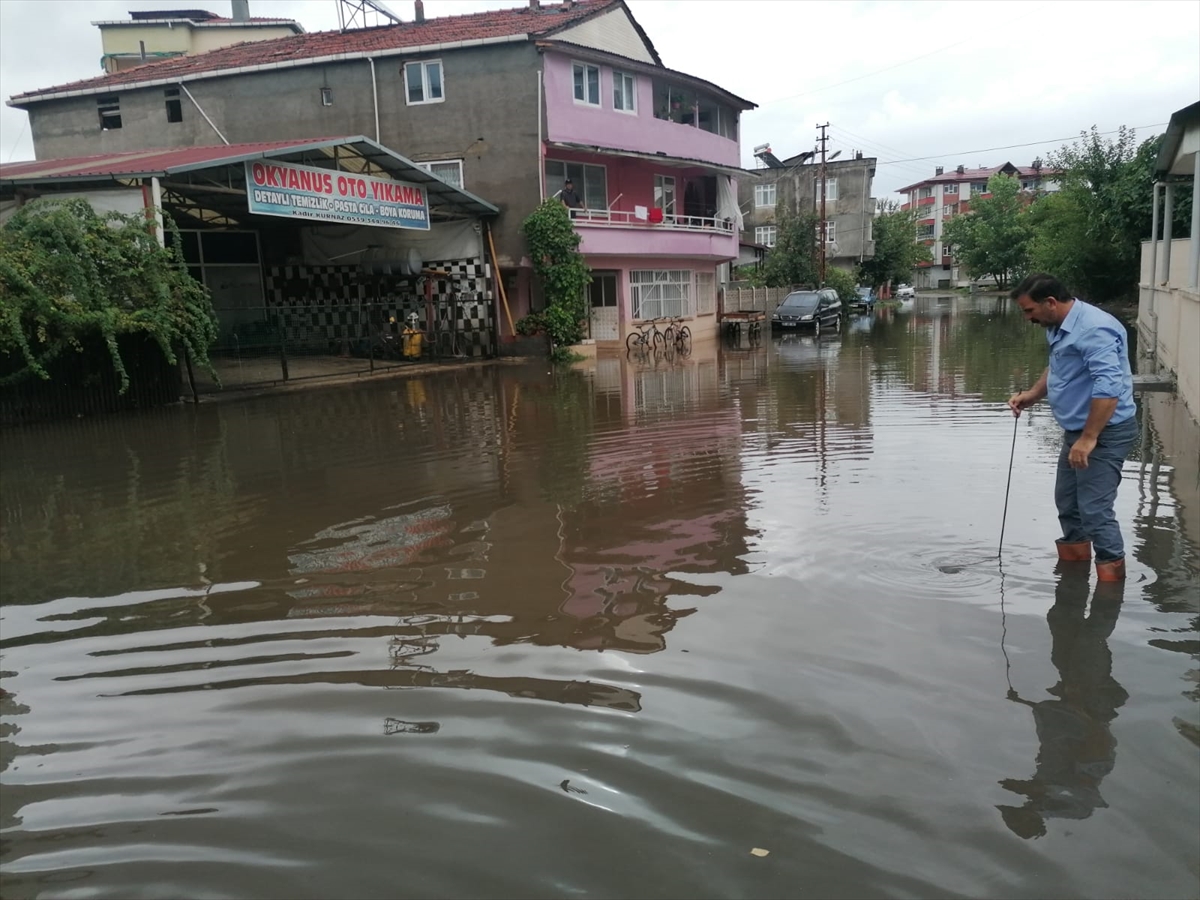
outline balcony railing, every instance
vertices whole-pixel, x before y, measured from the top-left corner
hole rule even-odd
[[[657,211],[651,209],[646,217],[639,217],[635,212],[616,210],[569,209],[571,218],[576,224],[601,227],[626,228],[648,228],[660,230],[711,232],[730,234],[734,232],[735,226],[731,220],[725,218],[669,215],[651,218]]]

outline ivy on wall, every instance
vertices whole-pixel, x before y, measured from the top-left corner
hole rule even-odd
[[[542,311],[530,314],[518,323],[518,330],[525,334],[544,329],[552,343],[552,357],[557,359],[571,354],[567,348],[583,339],[587,310],[586,288],[591,281],[590,271],[578,249],[581,238],[574,228],[567,208],[557,199],[549,198],[530,214],[522,225],[534,271],[542,285],[546,306]]]

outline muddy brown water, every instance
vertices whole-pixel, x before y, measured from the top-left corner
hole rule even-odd
[[[788,334],[673,361],[603,359],[586,371],[551,375],[544,365],[498,365],[3,433],[0,646],[0,894],[21,897],[1193,897],[1200,893],[1197,480],[1196,442],[1142,403],[1143,439],[1128,464],[1117,507],[1130,550],[1128,582],[1102,591],[1088,570],[1055,571],[1052,487],[1058,430],[1045,410],[1020,420],[1002,565],[960,565],[996,552],[1013,426],[1002,402],[1045,364],[1044,337],[998,300],[922,297],[908,308],[857,319],[832,339]]]

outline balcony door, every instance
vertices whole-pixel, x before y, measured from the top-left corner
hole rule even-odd
[[[620,339],[619,328],[617,295],[618,273],[614,271],[593,271],[591,284],[587,287],[591,310],[591,335],[594,340],[603,341],[615,341]]]
[[[664,221],[671,221],[676,213],[676,195],[675,178],[671,176],[654,175],[654,207],[663,210]]]

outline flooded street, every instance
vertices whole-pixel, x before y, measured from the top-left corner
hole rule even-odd
[[[995,560],[1015,425],[1003,402],[1046,365],[1045,336],[999,299],[921,297],[910,308],[854,319],[839,337],[764,336],[762,346],[707,348],[674,365],[603,358],[584,371],[549,374],[544,364],[494,365],[2,433],[0,670],[0,892],[5,897],[1196,897],[1200,892],[1200,466],[1194,425],[1164,396],[1139,398],[1143,437],[1127,464],[1117,507],[1129,552],[1128,582],[1097,588],[1094,571],[1055,571],[1054,465],[1061,433],[1044,405],[1019,420],[1001,566]]]

